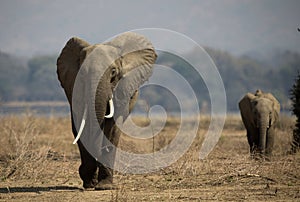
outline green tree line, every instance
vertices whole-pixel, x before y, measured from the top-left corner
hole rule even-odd
[[[219,71],[225,87],[227,98],[227,108],[231,111],[236,111],[239,99],[247,92],[253,92],[257,89],[273,93],[278,99],[285,110],[289,107],[289,91],[300,68],[300,57],[299,53],[287,51],[277,53],[265,60],[261,60],[246,56],[234,56],[227,52],[206,47],[205,49],[210,55]],[[36,56],[26,60],[0,51],[0,98],[1,102],[16,101],[61,101],[66,100],[62,89],[57,79],[56,70],[56,63],[57,55],[52,55]],[[203,79],[197,73],[193,67],[184,59],[166,52],[160,52],[157,63],[172,68],[185,78],[195,91],[198,101],[200,109],[209,111],[210,101],[209,93]],[[171,95],[167,90],[163,90],[157,87],[152,88],[145,88],[141,94],[149,99],[149,103],[153,103],[160,104],[167,107],[171,111],[178,110],[178,102],[174,101],[171,102],[164,98]],[[190,58],[197,57],[196,53],[192,51],[186,54]]]

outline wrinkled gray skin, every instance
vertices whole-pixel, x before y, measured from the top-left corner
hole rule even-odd
[[[239,103],[239,107],[241,114],[242,120],[244,124],[247,131],[247,137],[250,148],[250,152],[252,156],[258,154],[261,156],[268,156],[272,154],[273,147],[275,134],[274,129],[275,125],[278,121],[280,110],[280,104],[272,94],[268,93],[264,93],[260,90],[257,90],[255,94],[248,93],[243,97]]]
[[[57,60],[57,70],[58,78],[64,90],[71,108],[72,128],[72,132],[76,138],[78,132],[75,126],[72,107],[72,96],[75,79],[79,70],[86,59],[93,51],[102,54],[97,57],[93,57],[91,64],[97,65],[88,68],[93,69],[97,69],[101,76],[91,74],[93,78],[88,78],[83,82],[88,82],[97,78],[99,82],[95,91],[97,95],[90,95],[90,99],[95,99],[95,112],[100,127],[110,142],[117,146],[120,134],[120,131],[116,125],[115,121],[118,117],[110,118],[105,118],[105,115],[109,114],[110,109],[108,104],[117,85],[120,90],[121,95],[114,97],[115,106],[120,106],[114,110],[120,110],[115,114],[122,115],[125,120],[132,109],[137,98],[138,90],[139,86],[143,84],[152,74],[152,67],[157,57],[151,43],[144,37],[138,34],[128,32],[118,36],[109,42],[102,44],[91,45],[85,41],[76,37],[71,38],[66,44]],[[80,139],[77,143],[80,151],[81,159],[81,164],[79,168],[79,175],[83,181],[83,188],[110,189],[113,176],[113,170],[96,161],[94,158],[87,150]],[[102,64],[106,62],[113,55],[117,55],[118,59],[106,67]],[[115,150],[108,151],[111,161],[114,161],[115,154]],[[88,98],[83,97],[82,103]],[[121,80],[121,84],[117,84]],[[127,108],[123,109],[125,105]]]

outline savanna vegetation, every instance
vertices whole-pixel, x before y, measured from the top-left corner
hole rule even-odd
[[[174,163],[153,173],[139,174],[130,174],[115,172],[115,189],[100,191],[86,191],[82,189],[82,183],[78,173],[78,167],[80,163],[80,156],[76,145],[72,145],[73,137],[69,117],[62,118],[52,117],[37,117],[29,113],[21,116],[11,116],[1,117],[0,162],[0,201],[128,201],[201,201],[205,200],[230,201],[298,201],[300,197],[299,187],[300,183],[300,157],[299,153],[292,155],[288,153],[290,146],[295,119],[287,116],[281,116],[281,120],[276,129],[276,140],[273,155],[270,161],[259,161],[250,158],[249,149],[245,131],[240,117],[236,115],[227,117],[223,131],[218,143],[207,158],[199,161],[199,152],[210,122],[210,117],[206,116],[200,117],[200,124],[195,139],[187,152]],[[122,150],[137,153],[147,153],[158,150],[169,145],[179,128],[181,120],[175,117],[169,117],[160,133],[153,138],[139,140],[122,134],[119,145]],[[144,125],[149,122],[146,118],[137,117],[133,120],[139,125]],[[189,133],[189,129],[184,132]]]

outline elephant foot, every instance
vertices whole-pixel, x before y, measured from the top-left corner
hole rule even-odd
[[[95,185],[95,190],[111,190],[115,189],[115,187],[112,181],[112,179],[104,179],[100,181]]]
[[[255,153],[253,154],[252,155],[251,153],[250,158],[257,161],[271,161],[271,155],[269,154]]]
[[[95,185],[98,183],[97,177],[95,174],[94,177],[91,179],[83,179],[83,186],[85,190],[90,190],[94,189]]]
[[[88,182],[84,181],[83,182],[83,186],[85,190],[94,190],[96,184],[97,184],[96,180],[93,180]]]

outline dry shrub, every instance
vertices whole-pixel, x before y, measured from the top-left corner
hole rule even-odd
[[[281,114],[279,117],[279,121],[276,126],[276,128],[277,128],[284,131],[288,132],[292,132],[292,131],[294,128],[296,122],[296,118],[293,116],[292,116],[285,114]]]
[[[40,135],[40,130],[37,126],[37,118],[32,116],[31,114],[25,114],[27,115],[15,117],[17,116],[5,117],[1,118],[1,131],[2,131],[0,143],[2,147],[0,151],[1,173],[1,179],[4,180],[9,178],[12,179],[16,178],[21,179],[19,178],[31,179],[36,180],[42,178],[44,172],[47,168],[47,163],[49,163],[49,155],[51,147],[48,145],[43,145],[37,144],[36,138]]]
[[[290,150],[291,147],[293,130],[295,122],[295,117],[290,116],[283,114],[279,116],[279,122],[276,124],[275,129],[275,135],[274,152],[272,152],[276,155],[283,155],[287,154]]]

